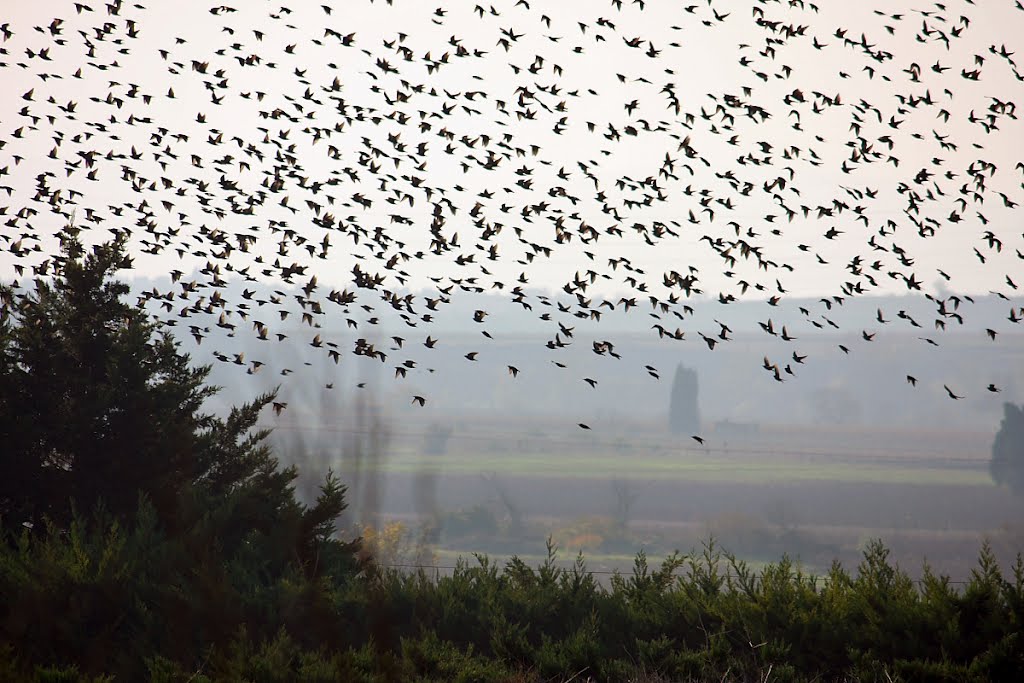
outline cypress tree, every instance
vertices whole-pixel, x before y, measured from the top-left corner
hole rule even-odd
[[[1016,495],[1024,495],[1024,406],[1018,406],[1012,403],[1007,402],[1003,404],[1004,414],[1000,428],[995,437],[992,447],[992,458],[990,462],[990,473],[996,484],[1005,485]]]
[[[676,369],[671,392],[669,411],[669,426],[672,433],[678,435],[693,434],[700,431],[700,416],[698,400],[699,385],[696,371],[679,364]]]

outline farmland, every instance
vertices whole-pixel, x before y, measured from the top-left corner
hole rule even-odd
[[[671,434],[655,424],[619,422],[596,434],[566,432],[564,426],[537,420],[496,422],[469,419],[455,426],[444,453],[425,454],[419,444],[431,425],[407,420],[387,435],[387,457],[344,458],[342,451],[308,445],[304,467],[332,465],[350,485],[354,514],[367,521],[401,520],[411,529],[427,519],[441,519],[433,549],[439,565],[451,566],[456,558],[484,551],[497,558],[544,556],[544,539],[551,534],[567,563],[582,549],[595,570],[625,569],[641,547],[657,558],[677,549],[686,552],[713,535],[725,547],[752,562],[770,561],[787,552],[811,571],[825,571],[835,558],[855,566],[868,538],[882,538],[907,572],[920,573],[922,561],[960,581],[974,565],[979,544],[987,537],[1002,561],[1010,561],[1022,535],[1020,501],[993,484],[987,468],[992,435],[969,431],[882,430],[874,433],[849,427],[759,426],[755,433],[741,433],[733,424],[705,430],[705,444]],[[463,523],[457,533],[447,532],[445,519],[483,515],[482,529]],[[277,438],[288,438],[289,425],[278,425]]]

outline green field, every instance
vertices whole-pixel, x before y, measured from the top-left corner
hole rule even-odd
[[[428,456],[398,453],[375,465],[382,473],[409,474],[424,472],[467,475],[489,473],[528,478],[606,479],[615,477],[627,479],[748,483],[823,481],[933,485],[989,486],[993,483],[986,467],[951,467],[914,460],[912,464],[895,458],[891,463],[869,462],[861,464],[848,457],[829,462],[819,458],[809,460],[800,456],[719,457],[683,452],[676,456],[655,455],[602,456],[580,453],[542,455],[452,454],[441,456]],[[339,472],[352,471],[352,465],[343,462]]]

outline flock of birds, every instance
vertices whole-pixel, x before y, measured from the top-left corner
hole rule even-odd
[[[808,0],[692,0],[692,4],[634,0],[568,3],[505,0],[428,9],[410,0],[383,0],[287,7],[265,2],[210,6],[175,23],[142,5],[85,0],[42,22],[19,22],[19,7],[0,28],[0,76],[6,95],[0,109],[0,262],[21,277],[44,278],[53,273],[56,238],[70,228],[95,241],[126,234],[137,266],[170,274],[164,285],[142,292],[139,303],[201,343],[213,335],[248,335],[268,348],[260,359],[215,349],[214,357],[250,372],[293,372],[275,365],[273,343],[300,337],[328,368],[354,356],[393,368],[396,381],[429,369],[429,354],[445,346],[434,320],[449,303],[499,294],[549,326],[553,371],[572,372],[559,351],[578,343],[610,362],[623,359],[599,324],[609,312],[649,316],[652,336],[713,351],[733,340],[728,304],[757,297],[764,302],[763,334],[789,345],[811,330],[841,331],[843,303],[855,297],[908,292],[931,302],[931,319],[878,308],[876,328],[856,330],[856,343],[870,344],[885,326],[915,333],[925,346],[939,345],[944,329],[969,329],[972,295],[931,292],[985,290],[1005,301],[1005,322],[976,331],[993,341],[1024,319],[1017,288],[1024,284],[1024,233],[1017,209],[1024,177],[1016,97],[1024,91],[1011,40],[1024,26],[1022,3],[957,0],[852,11],[859,28],[847,28]],[[795,346],[762,364],[771,381],[786,382],[808,358]],[[464,355],[468,363],[489,352],[488,310],[471,306],[482,346]],[[785,308],[793,289],[827,291],[814,305]],[[714,327],[694,330],[695,308],[714,308]],[[951,400],[999,386],[955,387],[940,381]],[[507,373],[546,372],[510,361]],[[658,369],[641,361],[636,368],[658,380]],[[855,353],[854,342],[843,341],[836,353]],[[984,33],[975,24],[997,10]]]

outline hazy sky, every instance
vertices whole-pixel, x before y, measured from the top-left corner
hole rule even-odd
[[[19,265],[27,276],[54,251],[53,236],[71,212],[91,242],[127,228],[138,274],[152,278],[178,270],[207,287],[240,271],[270,287],[307,285],[312,299],[324,300],[330,287],[358,292],[355,304],[381,307],[380,292],[446,287],[454,279],[507,295],[514,286],[560,292],[570,306],[620,297],[681,297],[671,308],[681,314],[689,293],[712,308],[720,298],[818,297],[905,293],[917,282],[927,291],[1003,294],[1019,307],[1016,285],[1024,285],[1024,234],[1015,203],[1022,199],[1024,136],[1014,107],[1024,92],[1012,49],[1024,31],[1024,14],[1013,1],[813,3],[724,1],[422,3],[359,0],[345,3],[238,2],[236,8],[196,2],[107,5],[102,2],[11,3],[3,15],[0,117],[0,184],[6,186],[0,274],[9,279]],[[376,291],[359,290],[352,274],[354,265],[382,278]],[[184,296],[179,289],[166,315],[175,316]],[[355,309],[359,323],[383,313]]]
[[[917,259],[918,278],[932,285],[938,267],[953,277],[952,289],[977,292],[998,288],[1014,267],[1022,234],[995,192],[1019,198],[1022,140],[1019,122],[1004,114],[990,134],[968,117],[985,117],[994,98],[1012,102],[1022,91],[1011,65],[989,47],[1012,46],[1024,23],[1013,3],[825,3],[819,12],[802,3],[623,3],[503,3],[483,6],[483,17],[467,2],[442,7],[402,1],[338,4],[329,15],[319,4],[243,3],[236,12],[212,12],[209,3],[157,3],[145,9],[126,4],[112,17],[101,2],[77,14],[73,3],[17,3],[5,18],[9,25],[2,110],[8,184],[28,190],[9,197],[10,212],[30,203],[32,180],[45,169],[57,173],[50,186],[84,193],[75,202],[107,217],[106,205],[133,200],[119,170],[126,165],[159,186],[146,195],[159,226],[174,226],[178,212],[188,214],[182,237],[204,223],[233,233],[280,217],[317,242],[325,231],[309,226],[308,194],[289,181],[285,194],[299,213],[292,216],[269,203],[255,217],[214,219],[201,213],[188,177],[217,179],[212,160],[232,155],[224,170],[253,187],[274,160],[259,164],[228,140],[237,135],[248,144],[287,129],[303,177],[325,180],[345,166],[362,172],[331,188],[337,216],[353,215],[368,230],[379,224],[413,250],[427,250],[431,205],[419,191],[416,206],[384,203],[409,187],[399,179],[386,186],[357,164],[359,154],[374,148],[395,155],[388,136],[400,133],[407,152],[425,142],[425,169],[379,157],[380,174],[413,175],[444,191],[461,212],[448,222],[468,254],[475,229],[467,213],[480,201],[483,215],[506,226],[496,240],[503,258],[488,269],[506,279],[525,270],[511,257],[524,251],[510,232],[518,225],[528,240],[547,245],[554,234],[549,219],[515,220],[522,206],[543,202],[563,211],[570,232],[582,222],[602,231],[616,224],[627,231],[621,240],[608,235],[588,246],[596,261],[582,256],[578,238],[530,264],[531,285],[560,288],[575,269],[607,271],[606,258],[627,255],[657,283],[663,271],[697,266],[708,293],[737,288],[722,276],[722,261],[700,236],[736,236],[728,221],[754,230],[767,258],[795,267],[776,274],[792,292],[835,294],[847,260],[857,253],[874,261],[866,240],[887,220],[900,226],[892,240]],[[945,195],[920,207],[942,225],[933,238],[921,239],[904,214],[907,197],[896,192],[900,182]],[[505,160],[497,170],[459,167],[467,153],[486,159],[482,141],[470,149],[458,142],[488,134],[492,152],[504,133],[514,136],[510,146],[539,152]],[[955,205],[968,166],[980,159],[996,164],[983,205],[972,200],[963,212]],[[63,169],[83,150],[129,152],[133,144],[142,158],[99,162],[96,183]],[[334,128],[342,98],[349,114],[403,112],[408,123],[357,121],[311,146],[311,126]],[[849,210],[833,217],[787,220],[779,207],[828,206],[834,199],[862,207],[863,223]],[[630,225],[676,220],[678,236],[647,246]],[[764,109],[772,118],[744,118],[745,107],[703,120],[728,94]],[[450,275],[454,252],[405,265],[411,274]],[[656,177],[664,200],[628,209],[623,201],[658,192],[615,182]],[[1008,247],[983,265],[972,252],[991,228]],[[859,120],[860,134],[881,156],[871,163],[849,162]],[[604,214],[580,162],[589,167],[620,218]],[[136,261],[140,271],[182,266],[172,253]],[[730,190],[724,172],[756,187],[748,196]],[[701,188],[733,206],[711,202],[715,218],[701,211]],[[54,118],[29,129],[19,110]],[[677,148],[687,134],[706,165]],[[452,109],[423,132],[415,126],[443,108]],[[879,290],[906,291],[902,281],[882,277]],[[679,179],[657,176],[667,153]],[[350,202],[356,191],[375,201],[369,210]],[[764,192],[764,182],[787,177],[787,188]],[[452,155],[436,133],[443,128],[454,134]],[[530,190],[514,185],[524,168],[532,173]],[[322,280],[335,281],[334,267],[315,264]],[[53,231],[53,218],[33,221],[40,234]],[[908,107],[906,98],[928,95],[933,104]],[[840,98],[839,106],[822,106],[813,93]],[[260,117],[278,107],[297,121]],[[844,189],[878,191],[874,199],[852,197]],[[737,163],[746,154],[769,160],[764,166]],[[447,64],[428,74],[429,61],[447,53]],[[170,146],[178,158],[155,160],[153,153]],[[865,54],[862,35],[872,50],[892,55],[876,60]],[[922,168],[936,174],[925,184],[912,182]],[[571,202],[548,193],[555,186],[578,198]],[[260,233],[258,247],[274,247],[278,239]],[[418,86],[424,90],[399,103],[393,98]],[[681,113],[667,108],[669,82]],[[391,223],[392,213],[408,217],[414,225]],[[252,55],[261,60],[243,68],[236,59]],[[822,236],[833,225],[843,233],[830,241]],[[782,158],[788,147],[801,149],[801,158]],[[112,30],[100,41],[96,28],[107,22]],[[223,134],[223,145],[206,144],[215,131]],[[516,106],[524,89],[538,97]],[[91,129],[92,137],[76,144],[70,139]],[[158,144],[152,136],[161,126],[169,131]],[[953,210],[963,215],[959,224],[946,220]],[[769,213],[782,235],[770,235]],[[644,133],[643,120],[664,130]],[[942,150],[935,134],[957,147]],[[57,108],[76,101],[73,115]],[[124,124],[133,115],[153,122]],[[980,70],[977,82],[960,74]],[[472,55],[457,58],[457,43]],[[348,47],[336,36],[354,34]],[[44,156],[58,143],[56,160]],[[621,139],[607,140],[612,125]],[[787,97],[801,90],[803,103]],[[338,78],[337,91],[322,91]],[[799,34],[785,38],[785,25]]]

